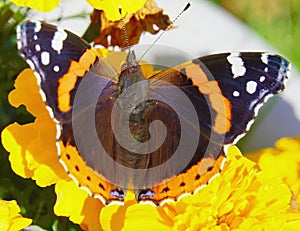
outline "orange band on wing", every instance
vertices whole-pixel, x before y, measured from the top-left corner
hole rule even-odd
[[[186,74],[188,78],[192,79],[193,83],[199,87],[205,83],[209,82],[207,76],[203,70],[200,66],[196,64],[191,64],[193,65],[187,65],[185,69]]]
[[[211,158],[203,158],[200,162],[189,169],[184,173],[179,174],[175,177],[165,180],[160,184],[152,188],[152,189],[155,194],[151,199],[155,202],[159,204],[168,199],[178,200],[181,195],[188,194],[192,194],[198,189],[207,184],[212,177],[219,173],[226,157],[221,154],[217,159]],[[203,169],[204,171],[199,170]]]
[[[230,130],[231,126],[230,120],[232,116],[231,113],[231,105],[228,99],[223,96],[220,88],[217,81],[212,80],[208,80],[207,76],[203,70],[199,65],[193,64],[195,65],[190,65],[186,68],[186,72],[187,76],[193,80],[193,82],[198,88],[201,93],[207,95],[210,103],[212,107],[217,113],[215,120],[213,129],[220,134],[224,134]]]
[[[65,169],[70,177],[81,186],[86,188],[84,189],[89,189],[89,193],[95,196],[100,196],[102,202],[111,201],[111,196],[110,194],[111,190],[115,189],[116,187],[108,182],[105,177],[100,174],[95,172],[89,167],[87,165],[81,157],[76,147],[66,144],[65,146],[62,141],[59,141],[60,149],[60,161],[66,169]]]
[[[99,57],[100,54],[94,49],[88,49],[82,56],[79,60],[78,62],[72,60],[68,71],[61,79],[59,79],[58,93],[57,91],[58,97],[58,107],[60,111],[65,112],[69,111],[71,108],[71,98],[70,93],[74,88],[78,77],[83,77],[88,69],[89,71],[91,65],[95,62],[97,57]]]
[[[224,134],[229,131],[231,127],[231,123],[230,120],[232,115],[231,114],[231,104],[228,99],[223,96],[219,87],[217,81],[210,81],[208,82],[203,84],[199,86],[198,86],[201,93],[206,94],[208,95],[210,103],[211,103],[213,109],[217,112],[213,129],[218,132],[220,134]]]

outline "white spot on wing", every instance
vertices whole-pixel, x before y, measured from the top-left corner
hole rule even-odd
[[[34,74],[36,77],[38,85],[39,87],[41,84],[41,77],[35,70]]]
[[[118,205],[121,206],[119,205],[123,206],[124,204],[124,202],[120,201],[113,201],[109,203],[108,206],[114,205]],[[102,201],[100,198],[102,196],[96,195],[98,196],[94,196],[92,197],[97,198],[101,200],[103,204],[104,204],[108,203],[103,199]],[[151,205],[154,206],[155,206],[153,202]]]
[[[46,96],[44,91],[42,90],[41,85],[41,76],[35,71],[34,70],[34,74],[36,78],[38,86],[39,86],[39,93],[43,102],[46,102]]]
[[[59,72],[60,69],[59,66],[55,65],[53,68],[53,69],[55,72]]]
[[[27,64],[29,65],[32,70],[35,70],[35,67],[33,63],[30,59],[26,59]]]
[[[35,45],[35,50],[38,51],[42,50],[41,49],[40,45],[38,44]]]
[[[46,102],[46,96],[43,90],[40,88],[39,92],[41,96],[43,102]]]
[[[17,41],[17,47],[19,51],[22,47],[22,45],[21,41]]]
[[[270,94],[266,95],[264,99],[264,103],[266,103],[270,98],[274,96],[273,94]]]
[[[56,135],[56,139],[58,140],[60,138],[61,134],[61,129],[62,129],[60,124],[58,123],[56,123],[56,132],[57,130]]]
[[[255,120],[256,119],[253,119],[249,121],[246,127],[246,131],[249,131]]]
[[[19,24],[16,29],[16,37],[18,41],[21,37],[21,28]]]
[[[93,197],[100,200],[103,204],[106,204],[106,202],[102,196],[98,195],[94,195]],[[124,204],[125,203],[121,204],[124,205]],[[110,205],[110,204],[109,203],[109,205]]]
[[[36,21],[35,22],[35,26],[34,30],[36,33],[40,31],[42,26],[41,23],[42,22]]]
[[[233,140],[233,144],[235,144],[241,139],[245,136],[247,131],[246,132],[239,135]]]
[[[240,96],[240,92],[238,91],[234,91],[233,94],[234,97],[239,97]]]
[[[261,58],[262,62],[268,65],[268,56],[270,56],[266,53],[262,53]]]
[[[245,69],[244,63],[241,57],[240,58],[240,53],[231,53],[227,58],[228,62],[232,65],[231,68],[232,72],[234,76],[232,77],[236,78],[239,77],[244,76],[246,72],[246,67]]]
[[[52,108],[48,106],[46,106],[47,111],[48,111],[51,118],[54,118],[54,114]]]
[[[67,38],[67,34],[63,29],[59,28],[58,29],[55,33],[51,43],[52,48],[58,52],[59,53],[60,53],[63,47],[63,41]]]
[[[266,76],[260,76],[259,80],[260,82],[264,82],[266,78],[264,77]]]
[[[167,203],[172,202],[174,202],[174,200],[170,199],[163,199],[165,200],[161,201],[159,205],[162,206]],[[141,201],[138,203],[142,204],[146,204],[147,203]]]
[[[254,110],[255,116],[256,117],[258,115],[259,111],[264,104],[273,96],[273,94],[269,94],[265,96],[264,101],[256,106]]]
[[[59,159],[60,160],[61,151],[60,147],[59,142],[56,142],[56,147]],[[65,169],[65,168],[64,167],[64,169]]]
[[[193,193],[193,194],[198,192],[204,188],[220,175],[220,173],[217,173],[211,177],[206,184],[200,185],[202,186],[197,187]],[[226,155],[220,166],[220,170],[222,170],[226,162],[227,158],[226,159],[227,154],[227,150],[230,145],[225,145],[224,148],[225,155]],[[185,193],[181,195],[177,198],[177,201],[179,201],[183,198],[192,194],[190,193]],[[159,205],[161,206],[168,202],[174,202],[174,200],[170,199],[166,199],[162,201],[161,201]],[[148,201],[145,202],[143,201],[138,202],[141,204],[144,204],[148,202]],[[151,203],[153,204],[154,203],[150,201],[150,203]]]
[[[220,176],[220,173],[216,173],[215,175],[211,177],[208,181],[208,185],[209,184],[215,179]]]
[[[234,140],[233,144],[236,144],[241,138],[245,136],[248,131],[249,131],[255,120],[255,119],[257,116],[259,112],[259,111],[264,104],[273,96],[273,94],[269,94],[267,95],[266,95],[263,102],[257,105],[256,106],[254,109],[254,119],[250,120],[247,125],[246,128],[245,132],[237,136]]]
[[[246,85],[246,91],[250,94],[254,94],[256,92],[257,88],[257,83],[254,81],[248,81]]]
[[[35,34],[33,38],[35,39],[33,40],[35,40],[39,39],[38,38],[37,34],[36,36]]]
[[[90,189],[85,186],[82,186],[81,184],[80,188],[84,190],[88,193],[89,196],[93,196],[92,192],[89,190]]]
[[[254,111],[255,117],[258,115],[259,111],[262,107],[264,104],[264,102],[259,104],[254,108]]]
[[[184,197],[191,196],[191,193],[184,193],[180,195],[177,199],[179,201],[183,199]]]
[[[49,52],[45,51],[44,50],[41,54],[41,61],[43,65],[48,65],[50,62],[50,56]]]
[[[68,169],[65,163],[64,162],[60,157],[59,160],[60,163],[63,167],[66,172],[68,172]],[[57,141],[57,145],[58,144],[57,146],[59,145]]]
[[[286,77],[283,81],[283,82],[285,86],[287,82],[290,75],[291,67],[292,66],[291,63],[289,63],[286,71]]]

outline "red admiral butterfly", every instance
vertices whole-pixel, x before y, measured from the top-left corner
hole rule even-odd
[[[37,21],[26,21],[17,28],[17,41],[19,52],[34,71],[40,88],[40,93],[47,106],[51,116],[57,124],[57,147],[59,159],[69,175],[82,187],[86,188],[94,196],[100,198],[103,203],[107,204],[113,201],[123,201],[128,188],[134,189],[137,201],[151,201],[159,206],[169,199],[178,200],[183,195],[192,194],[210,181],[212,177],[220,172],[226,158],[226,147],[235,143],[249,130],[260,108],[269,97],[283,90],[290,66],[288,61],[278,55],[261,52],[242,52],[215,54],[195,59],[162,71],[146,79],[136,59],[133,51],[129,52],[119,74],[84,40],[68,31]]]

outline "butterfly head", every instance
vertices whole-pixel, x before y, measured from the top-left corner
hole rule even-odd
[[[128,55],[127,53],[126,61],[122,66],[121,70],[122,72],[126,70],[127,69],[132,68],[130,67],[135,67],[139,66],[138,61],[137,63],[136,56],[134,50],[129,50]]]
[[[118,83],[121,91],[125,90],[126,89],[135,83],[136,83],[141,80],[145,80],[145,78],[142,72],[141,67],[136,59],[135,52],[130,50],[127,56],[126,61],[122,66],[121,70],[121,74],[120,74]]]

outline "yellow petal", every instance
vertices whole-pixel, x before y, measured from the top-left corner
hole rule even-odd
[[[37,133],[32,123],[30,124],[20,125],[15,123],[8,126],[2,131],[1,136],[2,143],[5,149],[10,153],[9,158],[11,165],[13,171],[22,177],[27,178],[32,177],[33,173],[28,167],[28,164],[25,157],[25,154],[29,147],[29,146],[34,139],[37,139]]]
[[[103,208],[100,213],[99,219],[103,230],[121,230],[124,225],[124,207],[114,204]]]
[[[122,9],[122,14],[123,16],[128,13],[132,14],[139,10],[144,4],[145,4],[146,0],[129,0],[131,1],[125,0],[117,0],[113,1],[109,0],[101,0],[103,1],[95,0],[87,0],[94,8],[100,10],[104,10],[107,18],[110,20],[115,21],[120,19],[121,17],[119,11],[120,6]]]
[[[294,138],[283,138],[277,141],[274,148],[268,148],[257,151],[249,154],[250,158],[258,162],[259,166],[261,167],[265,175],[269,177],[279,177],[288,185],[290,189],[293,193],[295,197],[295,202],[300,203],[300,166],[300,159],[299,155],[300,151],[300,137],[296,137]]]
[[[62,178],[66,178],[67,176],[61,165],[59,164],[57,155],[56,150],[52,148],[52,152],[47,146],[41,148],[39,144],[39,133],[36,129],[36,121],[30,124],[20,125],[16,123],[10,125],[5,128],[2,133],[2,142],[5,149],[10,153],[9,158],[10,163],[12,168],[14,172],[22,177],[26,178],[30,178],[34,179],[39,186],[43,187],[51,185],[57,181]],[[53,145],[55,148],[55,144],[53,141]]]
[[[101,224],[104,230],[130,230],[128,231],[135,230],[171,230],[172,221],[170,219],[166,219],[168,216],[163,216],[164,212],[162,207],[156,207],[152,205],[138,204],[125,204],[124,206],[114,205],[109,206],[105,207],[101,210],[100,218]]]
[[[54,209],[55,214],[59,216],[65,216],[69,217],[70,215],[70,220],[80,224],[83,219],[83,215],[81,215],[81,211],[83,207],[85,199],[89,196],[88,195],[85,191],[80,189],[73,181],[58,181],[55,187],[55,191],[57,195],[57,200]]]
[[[134,204],[136,205],[129,206],[125,213],[125,220],[123,230],[129,230],[127,231],[134,230],[150,230],[148,231],[155,230],[170,230],[170,227],[172,223],[170,220],[164,219],[163,218],[161,212],[162,214],[162,209],[158,207],[156,207],[152,205],[148,205]]]
[[[7,231],[13,231],[20,230],[28,226],[32,223],[32,219],[24,218],[19,214],[20,210],[19,206],[17,205],[16,201],[8,201],[0,200],[0,230]]]
[[[89,197],[86,191],[80,188],[72,181],[66,181],[62,180],[57,182],[55,187],[55,191],[57,195],[57,200],[54,206],[54,211],[56,215],[61,216],[65,216],[69,217],[69,219],[75,223],[80,224],[84,227],[89,225],[98,227],[100,226],[99,219],[99,214],[102,207],[102,203],[97,199]]]
[[[299,231],[300,229],[300,221],[293,221],[295,222],[290,222],[284,225],[283,229],[281,230],[284,231]]]
[[[233,147],[228,149],[228,159],[221,173],[210,183],[203,189],[191,196],[183,198],[182,200],[174,204],[174,208],[176,213],[173,226],[174,230],[275,230],[279,230],[286,224],[291,221],[295,221],[298,219],[294,212],[286,213],[290,208],[291,193],[286,185],[277,177],[269,177],[259,170],[256,164],[242,156],[236,147]]]
[[[52,1],[44,0],[10,0],[18,6],[26,6],[35,10],[43,12],[49,12],[51,11],[59,4],[60,0],[50,0]]]
[[[33,72],[31,69],[27,68],[20,73],[15,81],[15,89],[11,91],[8,97],[9,101],[10,104],[15,107],[19,107],[20,105],[24,105],[26,106],[26,110],[34,116],[45,113],[48,113],[45,107],[45,103],[43,102],[39,93],[36,77],[35,77]]]

